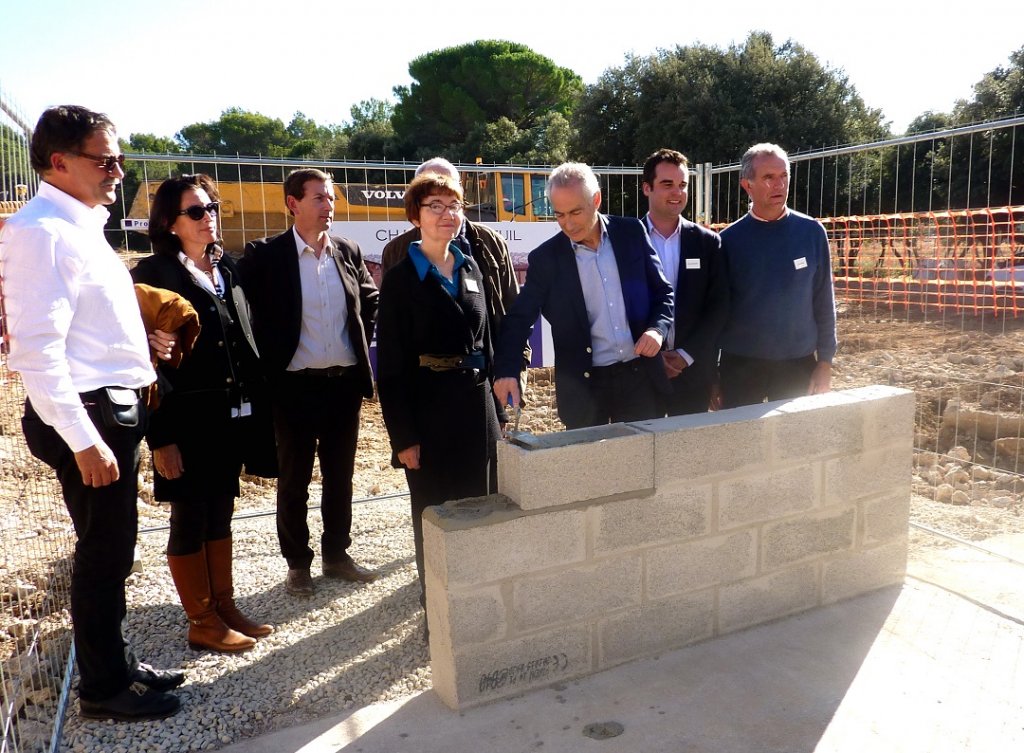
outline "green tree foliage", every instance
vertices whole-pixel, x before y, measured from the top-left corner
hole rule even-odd
[[[398,141],[405,156],[418,158],[440,153],[457,160],[471,160],[480,155],[486,162],[502,161],[497,154],[477,153],[484,147],[519,153],[522,145],[521,132],[531,132],[552,112],[568,116],[583,86],[578,75],[523,45],[505,41],[483,40],[428,53],[413,60],[408,68],[414,83],[407,87],[395,87],[397,100],[392,121]]]
[[[396,156],[398,150],[395,143],[395,133],[391,121],[395,106],[388,101],[372,98],[352,106],[350,110],[351,121],[345,128],[348,139],[347,155],[354,158],[383,159]]]
[[[696,161],[719,163],[736,162],[747,147],[759,141],[773,141],[793,152],[826,146],[878,139],[888,134],[879,110],[868,108],[842,72],[822,65],[815,56],[793,40],[777,46],[768,32],[754,32],[741,44],[724,49],[700,44],[661,51],[646,57],[628,56],[623,67],[606,70],[595,85],[587,87],[575,112],[578,152],[594,164],[637,164],[662,145],[679,148]]]
[[[1024,155],[1020,126],[936,139],[919,144],[908,164],[905,157],[900,169],[906,175],[913,174],[914,201],[903,210],[954,209],[1023,204],[1024,200]],[[1024,112],[1024,46],[1009,55],[1009,63],[985,74],[973,87],[973,99],[958,100],[951,113],[926,112],[914,120],[908,128],[908,134],[925,133],[935,130],[1008,117]]]

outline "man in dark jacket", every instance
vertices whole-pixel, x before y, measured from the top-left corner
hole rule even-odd
[[[728,315],[728,283],[724,268],[720,237],[715,233],[681,217],[687,204],[689,179],[687,158],[681,152],[660,148],[645,161],[642,174],[642,189],[649,202],[649,211],[644,219],[652,244],[657,252],[667,278],[675,291],[675,312],[673,324],[666,340],[663,357],[671,391],[665,398],[665,414],[680,415],[707,411],[713,402],[712,390],[717,380],[717,339]]]
[[[320,546],[325,577],[370,583],[377,576],[356,564],[348,553],[352,519],[352,480],[362,398],[374,395],[368,352],[376,317],[378,292],[365,265],[358,245],[349,240],[328,235],[334,212],[334,189],[330,176],[316,169],[293,170],[284,183],[286,205],[294,218],[294,227],[277,236],[248,243],[239,268],[253,314],[253,327],[261,359],[271,380],[279,468],[277,520],[281,552],[288,562],[287,591],[300,596],[313,594],[310,567],[314,554],[308,543],[307,504],[315,455],[321,461],[323,533]]]
[[[660,395],[670,390],[661,355],[662,344],[672,322],[673,293],[640,220],[599,214],[601,195],[597,178],[586,164],[566,163],[553,170],[548,182],[548,196],[562,231],[530,253],[527,279],[519,297],[505,317],[496,352],[494,392],[502,404],[518,405],[521,351],[539,314],[543,314],[551,326],[555,358],[556,396],[559,416],[569,429],[615,422],[641,420],[659,417]]]

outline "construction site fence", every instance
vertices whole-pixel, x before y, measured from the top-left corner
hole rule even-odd
[[[997,369],[968,372],[975,335],[998,317],[998,331],[985,334],[1020,341],[1016,329],[1024,297],[1020,294],[1024,196],[1018,185],[1024,174],[1018,135],[1024,117],[870,144],[792,155],[791,207],[820,219],[829,234],[840,306],[839,335],[867,324],[880,329],[894,356],[873,353],[868,367],[873,381],[902,384],[920,391],[915,447],[939,467],[956,455],[963,467],[988,468],[1018,474],[1017,448],[1023,456],[1024,347],[1008,346]],[[51,471],[29,455],[19,425],[25,397],[19,376],[9,370],[5,351],[0,353],[0,753],[35,753],[59,748],[73,668],[68,587],[75,534]],[[250,157],[130,154],[129,174],[112,209],[106,237],[116,249],[149,252],[146,235],[123,225],[139,190],[148,191],[167,176],[203,170],[219,181],[267,183],[276,195],[287,172],[302,165],[326,169],[338,183],[365,183],[403,191],[415,165],[389,162],[300,162]],[[0,223],[35,194],[39,181],[28,165],[28,123],[0,85]],[[748,211],[737,165],[694,164],[687,217],[720,229]],[[937,353],[955,364],[947,377],[923,376],[911,365],[892,366],[902,331],[923,321],[948,353]],[[640,217],[646,210],[638,167],[598,169],[606,212]],[[281,203],[238,207],[246,240],[280,231],[286,221]],[[463,165],[463,173],[547,174],[551,166]],[[841,347],[838,364],[854,363],[861,355],[849,344]],[[997,416],[992,429],[986,416],[1000,407],[1022,420]],[[4,327],[2,285],[0,278],[0,328]],[[1006,495],[1024,490],[1024,484],[1014,483]],[[966,421],[968,404],[977,408]],[[1015,437],[1003,436],[1012,425]]]

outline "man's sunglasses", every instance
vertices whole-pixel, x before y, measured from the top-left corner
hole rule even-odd
[[[199,204],[190,206],[187,208],[179,211],[177,215],[186,215],[191,219],[195,221],[199,221],[203,219],[208,212],[211,216],[216,216],[219,212],[220,202],[216,201],[203,205]]]
[[[108,173],[113,173],[116,167],[124,168],[125,158],[125,154],[102,156],[78,151],[76,152],[71,152],[71,154],[95,161],[97,165]]]

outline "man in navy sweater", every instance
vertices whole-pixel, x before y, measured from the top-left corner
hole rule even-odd
[[[831,363],[837,348],[835,309],[828,239],[821,223],[788,207],[789,171],[788,155],[778,145],[763,143],[748,148],[741,161],[741,185],[752,200],[749,213],[722,231],[722,248],[729,277],[730,315],[720,338],[721,354],[719,370],[723,404],[726,408],[830,391],[831,383]]]

